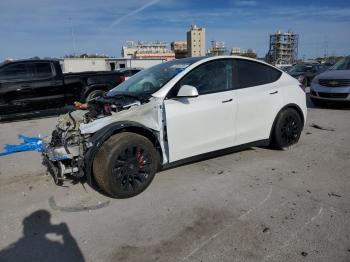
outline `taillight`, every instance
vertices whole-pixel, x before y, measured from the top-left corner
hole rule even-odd
[[[121,82],[125,81],[125,76],[124,75],[120,75],[120,78]]]

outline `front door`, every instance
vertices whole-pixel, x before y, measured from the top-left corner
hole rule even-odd
[[[177,83],[172,90],[165,101],[166,128],[170,162],[213,151],[233,146],[235,138],[234,126],[237,102],[232,84],[232,72],[233,63],[231,59],[221,59],[207,62],[196,67]],[[176,97],[177,92],[182,85],[191,85],[197,88],[199,96],[192,98],[180,98]]]

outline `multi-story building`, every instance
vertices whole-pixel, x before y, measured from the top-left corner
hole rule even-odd
[[[144,42],[140,42],[140,41],[136,43],[133,41],[129,41],[128,43],[127,41],[127,46],[123,46],[122,51],[122,57],[125,58],[152,59],[164,59],[168,61],[171,60],[175,59],[175,54],[173,51],[169,50],[166,43],[157,41],[158,42],[149,42],[151,43]]]
[[[266,59],[269,63],[274,64],[292,64],[297,61],[298,51],[298,34],[292,33],[294,32],[289,31],[285,33],[279,31],[274,34],[270,34],[270,38],[269,49],[267,56],[266,54]]]
[[[243,56],[246,57],[255,58],[257,57],[257,53],[252,49],[250,49],[244,50],[238,47],[234,47],[233,49],[232,47],[230,54],[233,55]]]
[[[195,25],[192,25],[190,31],[187,32],[187,44],[188,56],[192,57],[199,56],[205,56],[205,32],[205,28],[200,28]]]
[[[187,41],[173,41],[171,44],[171,50],[174,51],[175,55],[175,58],[178,59],[187,57],[188,50],[187,49]]]
[[[211,41],[211,48],[207,50],[207,55],[212,56],[217,56],[224,55],[228,52],[227,51],[225,47],[225,43],[220,41]]]
[[[231,50],[231,53],[229,54],[234,55],[241,55],[241,48],[237,47],[233,47]]]

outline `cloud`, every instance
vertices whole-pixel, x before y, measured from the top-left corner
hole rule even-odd
[[[154,5],[160,1],[161,0],[153,0],[149,2],[136,9],[125,15],[117,19],[113,22],[112,21],[111,25],[108,27],[111,28],[119,24],[126,19],[135,15],[141,12],[145,9],[153,5]]]
[[[255,1],[251,0],[244,0],[240,1],[237,1],[233,3],[237,6],[242,6],[242,7],[244,6],[249,7],[256,6],[259,4]]]

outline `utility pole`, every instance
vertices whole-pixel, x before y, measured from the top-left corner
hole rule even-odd
[[[76,53],[76,44],[75,39],[74,30],[72,22],[72,20],[70,17],[69,19],[71,27],[71,35],[73,50],[73,54],[75,57]]]

